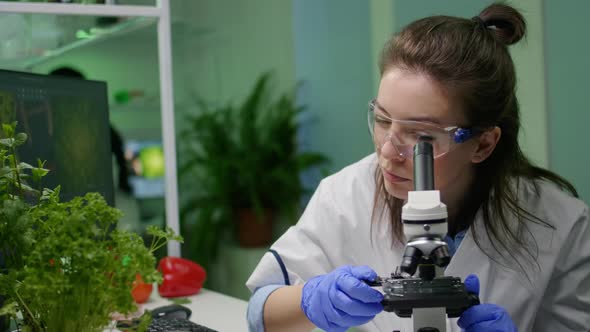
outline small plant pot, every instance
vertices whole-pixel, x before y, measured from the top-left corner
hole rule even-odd
[[[237,212],[238,221],[237,234],[238,242],[240,246],[249,248],[262,247],[270,245],[272,240],[272,229],[274,214],[272,210],[266,209],[259,215],[252,209],[239,209]]]

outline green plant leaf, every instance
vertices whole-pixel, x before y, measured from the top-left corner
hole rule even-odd
[[[9,148],[13,148],[15,144],[15,139],[13,138],[3,138],[1,139],[0,140],[0,145],[2,145]]]
[[[15,146],[19,146],[26,142],[27,138],[27,135],[28,134],[20,132],[22,133],[18,133],[15,137],[15,141],[14,142]]]
[[[111,312],[130,313],[136,309],[130,290],[139,273],[146,282],[159,282],[162,278],[155,268],[154,248],[164,246],[169,239],[183,241],[171,229],[161,230],[151,229],[154,239],[153,246],[148,248],[138,234],[121,230],[112,230],[121,216],[121,211],[109,206],[99,193],[89,193],[66,202],[59,201],[60,187],[34,189],[30,179],[37,183],[49,172],[44,167],[44,162],[37,160],[37,168],[25,162],[17,162],[16,147],[26,141],[26,135],[15,134],[16,123],[8,125],[2,124],[4,135],[0,144],[0,253],[5,263],[0,272],[0,296],[5,298],[5,306],[0,310],[0,314],[22,317],[23,331],[95,331],[109,325]]]
[[[0,310],[0,316],[7,316],[16,317],[19,308],[17,302],[12,301],[12,302],[5,303]]]
[[[174,304],[180,305],[189,304],[191,303],[191,300],[187,298],[173,298],[168,300]]]
[[[16,126],[16,122],[9,124],[2,124],[2,130],[5,136],[8,137],[13,137],[14,135],[15,130]]]
[[[213,260],[220,237],[234,231],[237,217],[233,213],[240,208],[253,209],[258,217],[267,209],[275,210],[277,214],[286,213],[293,216],[298,213],[301,195],[306,191],[300,179],[300,173],[312,167],[322,166],[328,162],[328,158],[321,154],[312,152],[300,152],[298,148],[299,115],[306,108],[296,104],[294,90],[287,93],[274,93],[271,73],[263,73],[255,82],[243,102],[232,104],[226,103],[210,104],[199,98],[196,102],[196,110],[184,120],[185,128],[179,135],[182,139],[179,144],[179,182],[181,189],[181,203],[180,214],[182,231],[187,237],[184,252],[189,252],[193,259],[200,263]]]

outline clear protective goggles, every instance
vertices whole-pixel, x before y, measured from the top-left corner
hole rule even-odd
[[[456,126],[450,126],[446,127],[437,125],[429,122],[409,120],[399,120],[388,117],[384,111],[377,109],[383,109],[373,100],[369,102],[368,115],[368,121],[369,129],[375,144],[378,149],[382,149],[387,142],[390,142],[399,156],[405,159],[412,159],[414,146],[420,141],[428,141],[433,145],[434,159],[442,156],[452,150],[458,144],[465,142],[483,131],[472,127],[468,128],[463,128]]]

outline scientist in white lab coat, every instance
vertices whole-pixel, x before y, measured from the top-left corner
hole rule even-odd
[[[457,319],[447,320],[448,331],[487,332],[569,332],[590,330],[590,227],[588,206],[578,199],[574,187],[560,176],[531,164],[519,147],[518,135],[520,124],[514,66],[507,47],[519,41],[525,34],[525,21],[519,12],[507,5],[492,4],[472,19],[442,16],[427,17],[409,24],[385,45],[380,63],[381,77],[378,94],[369,106],[369,124],[377,152],[323,180],[317,189],[300,220],[272,245],[246,283],[254,293],[249,303],[248,318],[250,329],[256,331],[308,331],[316,327],[330,331],[342,331],[354,326],[363,331],[412,331],[412,321],[381,310],[382,294],[360,281],[388,275],[400,264],[405,240],[400,216],[402,206],[413,186],[412,148],[418,136],[429,136],[433,142],[435,159],[435,185],[449,211],[447,243],[453,256],[444,274],[464,278],[468,289],[478,292],[482,304],[470,308]]]

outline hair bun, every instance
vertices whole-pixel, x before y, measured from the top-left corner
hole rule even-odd
[[[485,8],[479,15],[479,18],[483,21],[486,27],[490,28],[495,36],[503,43],[507,45],[511,45],[521,40],[525,36],[526,30],[526,23],[524,17],[514,8],[508,5],[497,3],[495,3]]]

